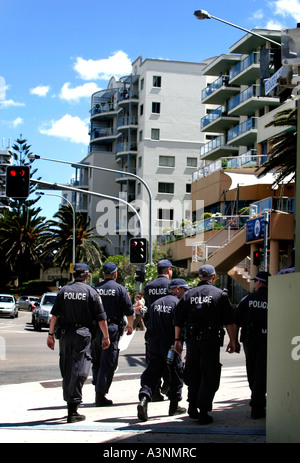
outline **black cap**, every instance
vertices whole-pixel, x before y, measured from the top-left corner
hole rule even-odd
[[[268,283],[268,278],[272,275],[268,272],[264,271],[259,271],[255,277],[250,280],[259,281],[261,281],[266,284]]]

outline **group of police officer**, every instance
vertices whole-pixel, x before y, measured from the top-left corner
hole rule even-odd
[[[143,288],[148,311],[145,317],[146,331],[146,367],[141,376],[137,417],[145,422],[148,418],[148,403],[155,400],[163,379],[165,385],[163,389],[170,401],[169,416],[185,414],[187,409],[180,407],[183,384],[188,386],[188,414],[200,424],[210,424],[214,418],[208,414],[212,409],[214,396],[219,387],[221,371],[220,348],[223,344],[225,325],[229,338],[227,353],[241,352],[238,340],[239,328],[242,327],[241,341],[244,345],[248,378],[251,395],[252,418],[265,417],[266,375],[267,298],[268,272],[259,272],[255,278],[255,292],[244,297],[235,312],[229,301],[227,291],[215,287],[216,271],[211,265],[203,265],[199,270],[199,284],[191,289],[183,278],[172,279],[173,264],[165,258],[157,264],[158,277]],[[105,397],[109,390],[118,361],[119,350],[118,343],[124,330],[130,335],[133,330],[134,311],[126,289],[117,282],[117,266],[111,261],[102,266],[103,280],[91,287],[85,283],[90,272],[86,264],[76,264],[74,268],[74,281],[60,289],[53,307],[47,343],[50,348],[54,349],[55,337],[60,338],[60,368],[63,380],[63,395],[68,407],[67,421],[71,423],[86,419],[76,411],[82,399],[82,388],[92,365],[93,381],[96,394],[96,406],[109,406],[113,402]],[[184,343],[186,344],[185,366],[181,357]],[[128,324],[124,327],[124,316]]]

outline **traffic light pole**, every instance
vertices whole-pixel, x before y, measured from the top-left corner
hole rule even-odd
[[[136,210],[131,204],[120,198],[110,196],[95,192],[80,189],[68,186],[61,184],[48,182],[34,179],[31,179],[30,181],[38,184],[40,184],[42,189],[42,185],[51,186],[57,188],[55,189],[63,190],[72,191],[88,195],[102,197],[113,200],[114,201],[118,201],[128,206],[136,215],[140,223],[141,234],[143,234],[143,230],[141,218],[137,211]]]
[[[38,159],[67,164],[80,167],[89,168],[116,173],[123,175],[129,176],[135,178],[141,182],[145,187],[147,191],[149,199],[149,263],[153,262],[152,261],[152,194],[150,189],[146,182],[140,177],[135,174],[118,170],[97,166],[81,163],[76,163],[68,161],[53,159],[39,156],[39,155],[30,154],[28,157],[31,159]]]

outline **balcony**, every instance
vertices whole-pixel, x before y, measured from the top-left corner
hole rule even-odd
[[[129,89],[125,89],[119,92],[118,100],[118,104],[123,107],[130,104],[133,105],[138,104],[139,100],[139,93],[137,90],[130,88]]]
[[[116,105],[111,102],[102,102],[94,105],[91,110],[91,119],[99,119],[97,118],[106,119],[112,119],[118,112],[120,110],[117,105]]]
[[[122,156],[130,154],[137,154],[137,143],[135,142],[125,142],[121,143],[118,143],[117,145],[117,149],[116,156]]]
[[[208,132],[221,133],[228,129],[229,127],[238,122],[238,118],[233,116],[228,116],[224,106],[219,106],[219,107],[201,119],[201,131]]]
[[[248,85],[252,84],[259,78],[260,74],[260,52],[253,52],[243,60],[234,66],[229,72],[229,81],[231,85]]]
[[[267,105],[270,106],[279,106],[280,102],[278,98],[270,97],[260,97],[260,89],[259,85],[253,85],[248,88],[239,94],[231,98],[228,102],[228,114],[231,116],[245,115],[248,116],[253,115],[255,111],[260,109]]]
[[[102,141],[101,142],[109,143],[111,142],[119,136],[119,134],[116,128],[112,127],[94,127],[91,132],[90,143]]]
[[[239,144],[241,146],[248,146],[252,145],[256,142],[257,136],[257,123],[258,117],[251,117],[242,123],[234,127],[227,132],[227,145],[235,144]]]
[[[209,104],[218,104],[222,103],[240,91],[239,86],[234,86],[229,83],[229,76],[223,75],[225,76],[221,76],[212,83],[207,86],[206,88],[202,90],[202,103]]]
[[[138,117],[136,116],[130,116],[126,115],[128,116],[120,117],[118,120],[117,124],[118,130],[127,130],[128,128],[132,128],[137,129],[138,123]]]
[[[204,145],[200,149],[200,159],[214,160],[218,159],[223,156],[227,157],[239,151],[239,146],[227,146],[226,139],[224,135],[220,135],[214,139]]]

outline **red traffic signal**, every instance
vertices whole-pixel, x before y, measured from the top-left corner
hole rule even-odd
[[[6,196],[15,199],[25,199],[29,196],[30,174],[30,166],[8,166],[6,169]]]
[[[147,240],[144,238],[132,238],[130,241],[130,248],[129,253],[130,263],[135,264],[146,264],[147,262]]]
[[[261,261],[261,252],[258,250],[257,250],[253,252],[253,263],[255,266],[259,266]]]

